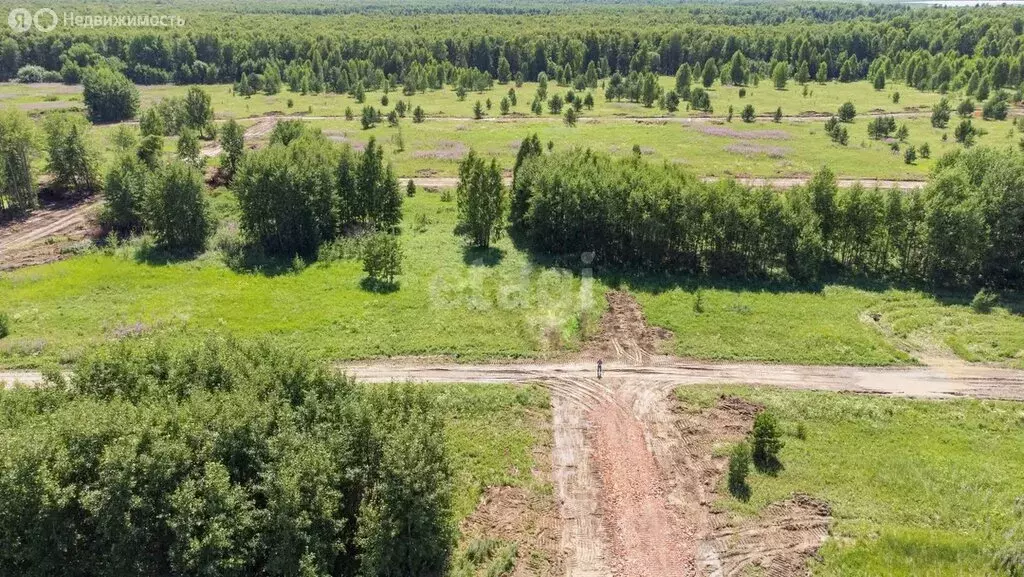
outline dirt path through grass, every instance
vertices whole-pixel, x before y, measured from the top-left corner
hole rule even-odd
[[[90,215],[100,203],[98,195],[85,199],[46,205],[29,213],[27,217],[0,225],[0,270],[6,270],[53,261],[59,259],[61,246],[73,243],[89,237],[93,227],[90,222]],[[59,238],[61,242],[52,241]]]
[[[922,188],[928,183],[923,180],[895,180],[842,178],[837,180],[837,185],[844,188],[848,188],[859,185],[870,188],[877,187],[881,189],[899,188],[901,190],[912,190]],[[783,189],[805,184],[810,178],[806,177],[789,177],[769,178],[757,177],[753,178],[739,177],[733,180],[743,185],[754,187],[768,186],[774,188]],[[400,185],[405,186],[410,179],[417,187],[429,189],[438,189],[455,188],[458,184],[458,177],[416,177],[401,179]],[[704,182],[712,183],[721,180],[717,177],[701,177]],[[510,186],[512,182],[511,177],[504,177],[505,186]]]

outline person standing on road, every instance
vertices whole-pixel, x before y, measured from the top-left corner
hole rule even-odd
[[[601,379],[603,375],[603,359],[599,359],[597,362],[597,374],[599,379]]]

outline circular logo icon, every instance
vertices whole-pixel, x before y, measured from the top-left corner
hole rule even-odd
[[[49,32],[55,29],[58,23],[58,17],[55,11],[49,8],[43,8],[36,12],[33,17],[36,29],[42,32]]]
[[[20,8],[16,8],[9,11],[8,21],[9,27],[14,31],[20,33],[27,32],[33,24],[33,15],[28,9]]]

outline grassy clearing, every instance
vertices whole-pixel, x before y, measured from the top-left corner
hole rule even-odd
[[[551,493],[550,480],[535,478],[531,472],[539,468],[534,451],[546,454],[542,448],[551,446],[550,417],[550,397],[545,389],[535,386],[447,384],[430,384],[425,386],[430,391],[446,421],[446,432],[453,468],[456,474],[455,513],[459,521],[474,511],[485,488],[491,486],[520,487],[534,492]]]
[[[1024,407],[1021,403],[970,401],[923,401],[831,393],[783,391],[764,388],[723,387],[683,387],[676,392],[682,403],[689,408],[707,406],[723,393],[737,395],[763,405],[777,414],[787,435],[780,457],[785,468],[774,477],[753,472],[748,479],[753,495],[747,503],[731,498],[723,482],[717,506],[740,518],[755,515],[766,506],[799,491],[828,501],[835,519],[832,536],[821,552],[822,560],[813,567],[814,576],[927,576],[1001,575],[992,569],[992,551],[1007,542],[1009,532],[1018,522],[1014,513],[1024,492]],[[808,436],[802,441],[791,434],[803,422]]]
[[[404,176],[457,176],[459,162],[471,148],[496,159],[503,167],[511,170],[521,139],[536,132],[543,143],[551,142],[557,148],[587,147],[621,157],[632,154],[633,145],[638,145],[646,158],[682,165],[699,176],[773,177],[806,176],[827,165],[839,176],[872,179],[924,179],[940,156],[961,146],[954,141],[952,124],[948,129],[932,128],[929,118],[899,119],[908,126],[910,137],[897,153],[885,142],[867,138],[868,117],[861,117],[847,126],[851,137],[848,147],[832,143],[824,131],[824,120],[778,123],[763,119],[751,124],[740,121],[690,124],[662,121],[599,119],[581,121],[576,127],[568,127],[557,118],[537,117],[514,121],[435,120],[416,125],[407,120],[397,129],[385,124],[363,131],[358,120],[335,119],[310,121],[334,140],[362,147],[372,136],[383,144],[398,173]],[[988,132],[977,140],[980,145],[1015,146],[1020,136],[1010,121],[986,122],[975,121]],[[927,142],[932,156],[906,165],[901,149],[909,146],[919,147]],[[399,150],[397,140],[399,133],[405,149]]]
[[[808,96],[802,96],[802,87],[792,81],[786,90],[777,91],[767,82],[745,87],[746,97],[739,98],[740,87],[715,85],[709,90],[716,115],[724,116],[730,104],[734,106],[737,117],[745,104],[753,104],[762,114],[771,114],[780,105],[786,115],[833,112],[844,102],[853,101],[861,111],[875,110],[894,111],[914,110],[937,103],[941,95],[894,84],[881,91],[875,91],[868,80],[850,83],[808,84]],[[215,84],[202,87],[209,93],[218,118],[236,118],[273,113],[299,113],[341,117],[349,106],[357,114],[365,104],[381,107],[382,91],[367,92],[365,103],[359,104],[350,95],[292,93],[286,89],[273,96],[257,94],[248,98],[233,95],[229,84]],[[499,101],[514,87],[518,98],[513,111],[530,115],[530,104],[536,95],[537,83],[529,82],[517,88],[512,84],[495,84],[491,90],[468,93],[464,101],[459,101],[451,87],[408,96],[394,90],[389,93],[389,110],[399,98],[421,106],[427,114],[433,116],[472,117],[474,102],[492,100],[490,115],[499,115]],[[0,98],[7,104],[32,112],[61,108],[84,109],[80,86],[53,84],[28,85],[15,83],[0,83]],[[606,101],[601,86],[592,91],[595,101],[594,110],[585,112],[585,116],[691,116],[700,113],[683,109],[673,114],[657,108],[624,101]],[[188,86],[156,85],[139,87],[142,109],[150,106],[164,97],[185,96]],[[548,95],[564,94],[571,89],[551,81],[548,87]],[[674,77],[664,76],[659,81],[665,90],[674,89]],[[895,90],[901,93],[900,103],[893,103],[890,96]]]
[[[817,290],[759,291],[747,287],[699,289],[701,305],[697,306],[697,289],[692,286],[676,286],[665,289],[638,287],[633,289],[650,323],[670,329],[676,334],[670,346],[680,356],[724,360],[755,360],[780,363],[882,365],[914,362],[906,350],[945,348],[967,360],[1000,362],[1024,368],[1024,320],[1018,300],[1010,300],[990,314],[974,313],[967,305],[969,298],[945,301],[919,292],[892,290],[877,292],[836,285]],[[877,327],[868,314],[880,312],[882,325]]]
[[[362,289],[362,264],[353,258],[276,274],[232,271],[224,263],[219,252],[212,250],[193,261],[163,263],[140,260],[138,242],[109,253],[96,252],[50,265],[23,269],[0,276],[0,301],[11,317],[11,335],[0,342],[0,365],[31,367],[53,362],[69,363],[87,348],[124,334],[165,330],[186,339],[194,328],[226,330],[242,336],[267,335],[308,354],[334,359],[398,355],[450,355],[461,358],[539,356],[579,346],[580,318],[596,318],[599,304],[586,304],[587,315],[580,315],[580,281],[569,272],[532,266],[527,255],[515,249],[507,238],[485,254],[466,250],[462,241],[454,236],[455,204],[442,202],[437,195],[422,193],[407,201],[402,236],[405,260],[400,290],[383,295]],[[233,200],[227,192],[214,201],[222,215],[231,215]],[[603,302],[598,291],[591,303]]]
[[[531,82],[517,89],[518,103],[510,117],[500,117],[498,103],[510,86],[497,85],[490,91],[468,94],[466,101],[458,101],[452,90],[431,91],[409,97],[391,91],[388,108],[380,105],[382,93],[369,93],[366,104],[389,110],[399,98],[422,106],[433,119],[417,125],[407,116],[400,131],[383,123],[372,130],[362,130],[358,117],[363,105],[346,95],[281,93],[273,96],[256,95],[248,99],[232,95],[229,85],[207,86],[217,118],[239,118],[275,113],[336,117],[310,121],[336,139],[360,146],[374,135],[385,147],[400,176],[456,176],[458,162],[470,147],[495,158],[506,168],[512,168],[519,140],[536,131],[543,142],[551,141],[558,147],[585,146],[619,155],[629,155],[635,143],[651,159],[681,164],[701,176],[730,176],[777,177],[808,175],[826,164],[843,177],[902,179],[924,178],[939,155],[958,146],[952,135],[957,117],[946,130],[932,128],[928,118],[904,119],[910,131],[909,145],[929,144],[933,157],[909,165],[884,142],[868,140],[865,115],[849,125],[850,143],[845,147],[832,143],[823,130],[823,119],[775,124],[763,117],[748,125],[738,118],[744,105],[751,103],[759,114],[769,115],[780,105],[786,114],[832,113],[844,102],[853,101],[862,115],[872,111],[927,110],[941,95],[895,86],[876,92],[868,82],[808,84],[808,96],[802,96],[802,87],[793,83],[787,90],[778,91],[766,84],[745,87],[746,97],[738,98],[740,88],[717,86],[711,91],[716,115],[723,117],[731,104],[736,115],[731,123],[684,125],[674,122],[632,120],[621,117],[691,116],[697,113],[683,110],[673,114],[634,103],[605,101],[602,93],[595,95],[597,104],[575,128],[566,127],[558,115],[530,113],[529,106],[537,87]],[[81,110],[79,86],[2,84],[0,98],[6,103],[39,112],[64,104]],[[977,122],[989,133],[978,139],[978,143],[1015,146],[1019,136],[1009,122]],[[143,109],[164,97],[185,95],[188,86],[163,85],[140,87]],[[93,138],[105,161],[110,157],[108,137],[115,126],[97,126]],[[486,122],[471,120],[473,104],[488,99],[493,103]],[[563,93],[568,89],[550,84],[548,94]],[[891,103],[890,93],[899,90],[901,103]],[[355,113],[353,121],[343,119],[347,107]],[[401,132],[404,148],[400,151],[394,138]],[[662,77],[662,85],[671,88],[675,79]],[[166,150],[174,152],[174,139],[167,139]]]

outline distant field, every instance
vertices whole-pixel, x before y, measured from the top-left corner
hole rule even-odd
[[[784,391],[765,388],[721,387],[682,387],[676,391],[685,411],[711,406],[720,394],[732,394],[763,405],[779,416],[786,444],[779,457],[784,467],[775,477],[753,472],[748,479],[752,495],[747,503],[731,497],[723,481],[716,506],[736,518],[749,518],[771,504],[801,492],[825,500],[831,505],[834,522],[830,537],[812,566],[812,575],[826,577],[1005,575],[993,569],[993,552],[1014,539],[1012,530],[1021,531],[1021,480],[1024,476],[1024,407],[1021,403],[969,401],[922,401],[833,393]],[[798,424],[806,429],[805,441],[793,436]]]
[[[832,143],[823,130],[824,120],[777,124],[761,119],[749,125],[736,118],[732,122],[685,124],[675,122],[597,119],[569,127],[559,121],[497,122],[466,120],[439,120],[419,124],[405,123],[399,130],[382,125],[370,130],[362,130],[357,120],[336,119],[310,122],[336,141],[362,148],[371,136],[384,144],[401,176],[456,176],[459,162],[471,148],[497,159],[507,170],[512,168],[520,140],[536,131],[542,143],[552,142],[556,148],[586,147],[620,156],[630,155],[637,144],[646,158],[680,164],[699,176],[735,176],[776,177],[809,175],[827,164],[838,176],[887,179],[923,179],[939,156],[960,146],[954,141],[952,126],[945,130],[933,128],[928,117],[905,120],[909,133],[908,145],[917,146],[928,142],[932,159],[920,159],[912,165],[905,164],[902,153],[894,153],[887,142],[868,139],[866,117],[847,125],[851,138],[847,147]],[[1018,135],[1011,122],[975,122],[989,131],[977,141],[983,144],[1016,146]],[[405,149],[398,153],[394,141],[400,129]]]
[[[538,88],[536,82],[527,82],[517,89],[514,84],[496,85],[489,91],[468,93],[464,101],[459,101],[451,87],[404,96],[399,89],[388,92],[389,106],[381,106],[382,91],[367,92],[365,103],[357,103],[350,95],[293,93],[286,89],[273,96],[257,94],[247,98],[231,94],[231,84],[202,85],[210,95],[218,118],[254,116],[272,113],[300,113],[341,117],[349,106],[357,114],[365,104],[390,110],[399,99],[421,106],[429,116],[472,117],[475,102],[491,99],[493,105],[488,116],[500,116],[498,104],[511,87],[517,92],[517,106],[511,110],[531,117],[530,106]],[[808,96],[802,96],[802,85],[790,82],[786,90],[777,91],[765,80],[758,86],[746,86],[746,98],[739,98],[740,87],[715,85],[709,91],[716,116],[724,116],[729,105],[733,105],[737,116],[744,105],[751,103],[763,114],[772,114],[779,105],[787,115],[834,112],[843,102],[852,101],[863,111],[880,110],[895,112],[928,108],[940,99],[941,95],[892,83],[883,91],[875,91],[868,81],[845,83],[808,84]],[[0,87],[0,101],[32,112],[60,108],[82,108],[81,87],[56,84],[32,84],[2,83]],[[594,110],[584,110],[584,116],[687,116],[704,114],[685,110],[685,102],[680,111],[672,114],[658,108],[625,101],[606,101],[600,85],[591,91],[595,101]],[[149,107],[163,97],[184,95],[189,87],[173,85],[139,86],[142,108]],[[572,87],[558,86],[553,80],[548,87],[548,96],[567,93]],[[665,90],[674,89],[674,78],[666,76],[659,79]],[[892,103],[891,94],[898,91],[901,95],[899,103]],[[545,104],[543,117],[551,117]],[[584,96],[586,90],[576,92]],[[290,99],[294,106],[287,107]]]
[[[510,116],[501,117],[497,104],[511,86],[498,86],[484,93],[470,93],[462,103],[449,88],[406,97],[392,90],[387,107],[380,105],[382,92],[368,93],[366,103],[387,112],[400,98],[423,107],[432,118],[421,124],[412,123],[411,111],[396,129],[384,122],[369,130],[362,130],[359,119],[362,106],[346,95],[281,93],[273,96],[257,95],[247,98],[232,95],[229,85],[203,86],[210,93],[217,118],[240,118],[270,114],[296,114],[330,118],[309,120],[334,140],[362,147],[371,136],[383,143],[400,176],[455,176],[458,163],[471,148],[498,159],[502,166],[511,170],[520,139],[536,131],[542,141],[560,147],[584,146],[618,155],[629,155],[636,144],[647,158],[681,164],[700,176],[781,177],[809,175],[825,164],[842,177],[916,180],[925,177],[937,157],[959,146],[952,135],[959,118],[955,116],[947,129],[932,128],[927,113],[941,95],[896,85],[877,92],[866,82],[809,84],[806,98],[800,85],[792,83],[781,92],[766,84],[745,87],[746,97],[740,99],[738,87],[716,85],[711,92],[716,117],[724,117],[730,103],[735,108],[732,123],[721,118],[681,124],[677,119],[697,114],[683,109],[673,114],[634,103],[606,101],[601,89],[596,90],[594,111],[584,110],[577,127],[566,127],[560,116],[547,113],[537,116],[528,111],[537,84],[529,82],[517,90],[518,105]],[[0,101],[38,113],[67,106],[81,109],[80,87],[55,84],[30,85],[0,84]],[[922,117],[897,119],[908,126],[910,137],[901,147],[929,144],[932,156],[910,165],[885,142],[872,140],[867,137],[867,115],[873,111],[902,112],[924,110]],[[743,123],[739,115],[745,104],[752,104],[758,114],[771,115],[779,105],[785,114],[832,113],[845,101],[854,101],[861,116],[848,126],[850,137],[848,147],[832,143],[823,130],[824,119],[789,119],[777,125],[761,115],[751,124]],[[977,140],[981,144],[1016,146],[1020,135],[1010,122],[985,122],[975,121],[988,132]],[[140,86],[143,109],[164,97],[185,95],[187,86]],[[109,136],[114,126],[95,127],[92,137],[103,162],[111,157]],[[472,120],[473,103],[489,99],[493,102],[485,120]],[[564,93],[569,89],[550,83],[548,94]],[[164,150],[174,152],[174,138],[168,138]],[[891,103],[891,93],[900,91],[900,104]],[[674,78],[662,77],[666,89],[673,86]],[[354,112],[354,120],[344,120],[348,107]],[[662,116],[674,117],[666,120],[642,119]],[[956,95],[949,95],[954,106],[959,100]]]

